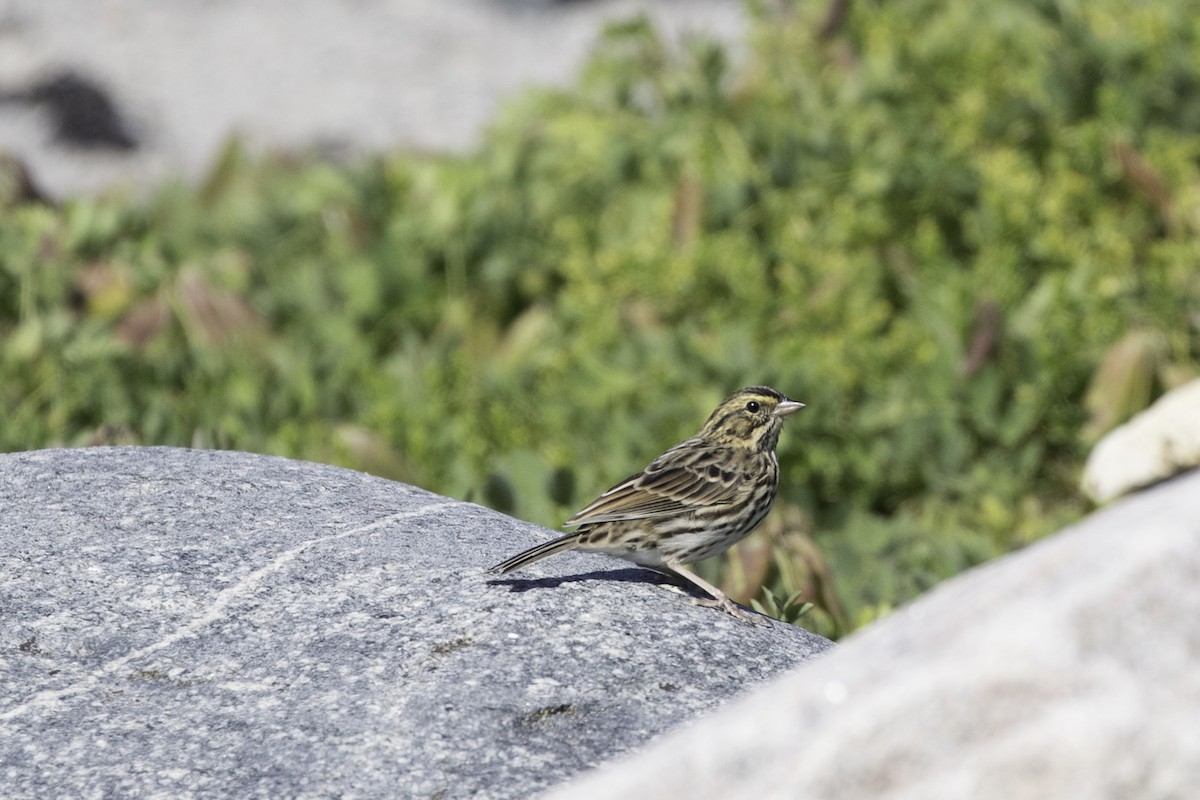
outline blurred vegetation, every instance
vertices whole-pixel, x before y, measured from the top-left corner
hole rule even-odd
[[[0,179],[0,450],[122,442],[239,449],[342,464],[478,501],[553,527],[587,500],[692,432],[730,389],[765,382],[809,404],[783,431],[781,501],[765,530],[706,571],[742,598],[833,636],[859,626],[949,576],[1047,534],[1086,511],[1075,487],[1089,441],[1197,372],[1200,353],[1200,15],[1190,1],[866,0],[825,9],[782,3],[760,6],[748,49],[735,66],[719,46],[701,40],[669,47],[641,20],[611,28],[573,88],[524,94],[505,110],[478,151],[462,157],[394,154],[349,169],[306,158],[249,159],[232,142],[202,187],[166,186],[148,201],[76,200],[55,207],[30,198],[19,179]]]

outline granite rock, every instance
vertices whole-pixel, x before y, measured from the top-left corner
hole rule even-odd
[[[482,568],[551,533],[486,509],[344,469],[241,453],[134,447],[44,451],[0,456],[0,772],[4,797],[525,797],[634,747],[828,648],[826,641],[783,623],[749,625],[656,586],[653,574],[601,556],[570,553],[536,566],[525,579],[494,579]]]
[[[841,800],[1042,800],[1046,798],[1181,800],[1197,797],[1200,770],[1200,473],[1193,472],[1124,500],[1049,539],[949,581],[902,610],[842,642],[837,650],[758,690],[712,716],[669,735],[645,751],[554,790],[547,799],[837,798]]]

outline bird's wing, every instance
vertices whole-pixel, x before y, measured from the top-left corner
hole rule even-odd
[[[728,461],[727,452],[700,439],[691,439],[673,448],[650,464],[646,469],[611,488],[563,524],[569,526],[623,520],[656,518],[684,513],[703,507],[731,502],[736,497],[742,477],[741,473],[722,466],[722,461]]]

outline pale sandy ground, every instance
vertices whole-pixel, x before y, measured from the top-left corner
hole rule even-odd
[[[146,146],[132,157],[85,151],[55,143],[44,111],[24,105],[0,104],[0,152],[20,157],[43,190],[56,197],[118,186],[147,187],[175,174],[194,179],[207,169],[223,141],[236,130],[255,148],[297,149],[325,143],[351,153],[403,147],[439,150],[469,149],[502,100],[527,84],[562,85],[571,79],[607,19],[624,19],[644,9],[669,37],[698,32],[732,43],[740,42],[746,24],[741,0],[577,0],[573,2],[522,0],[0,0],[0,91],[25,84],[67,67],[85,74],[108,90]]]

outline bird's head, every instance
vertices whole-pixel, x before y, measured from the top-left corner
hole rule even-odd
[[[774,449],[777,444],[784,418],[804,407],[803,403],[792,400],[774,389],[763,386],[754,386],[741,389],[725,399],[712,414],[699,433],[699,437],[723,445],[759,451]]]

